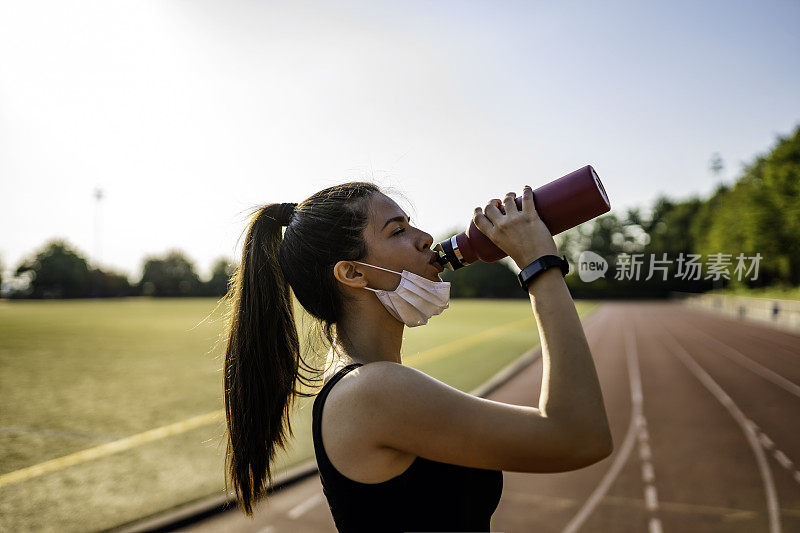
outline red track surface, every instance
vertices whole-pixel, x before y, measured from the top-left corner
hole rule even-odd
[[[504,472],[504,495],[491,523],[493,532],[620,531],[709,532],[800,531],[800,336],[663,302],[604,303],[586,329],[605,399],[615,446],[613,454],[599,463],[575,472],[548,474]],[[316,475],[275,493],[253,522],[236,511],[217,515],[187,529],[192,531],[331,532],[336,531]],[[537,406],[541,383],[541,359],[518,374],[488,397],[498,401]]]

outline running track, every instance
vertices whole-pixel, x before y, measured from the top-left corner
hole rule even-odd
[[[585,327],[603,390],[615,446],[613,454],[601,462],[579,471],[558,474],[504,473],[504,494],[492,520],[492,531],[503,532],[698,532],[800,531],[800,336],[699,311],[668,302],[604,303]],[[313,532],[336,532],[317,475],[276,492],[252,522],[235,510],[211,517],[182,531]],[[537,407],[542,369],[540,358],[488,397],[494,400]]]

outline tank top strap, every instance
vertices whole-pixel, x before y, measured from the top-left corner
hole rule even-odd
[[[336,471],[326,454],[322,445],[321,426],[321,416],[323,405],[332,387],[348,373],[358,367],[363,365],[363,363],[350,363],[335,373],[322,388],[313,402],[312,415],[312,435],[314,443],[315,452],[318,459],[324,461],[327,468]]]

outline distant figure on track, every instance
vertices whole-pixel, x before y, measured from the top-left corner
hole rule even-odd
[[[337,528],[342,532],[437,531],[488,531],[502,491],[502,472],[562,472],[586,467],[610,455],[613,446],[597,374],[578,314],[559,268],[548,268],[527,286],[542,344],[543,380],[538,409],[488,400],[466,394],[401,363],[401,347],[405,325],[419,325],[446,307],[449,290],[443,292],[431,235],[411,225],[402,208],[372,183],[354,182],[328,188],[297,204],[269,204],[258,209],[248,226],[241,261],[231,285],[232,306],[224,367],[224,395],[227,423],[226,485],[230,477],[240,509],[249,516],[272,479],[271,463],[292,432],[288,419],[295,397],[311,395],[309,373],[322,372],[301,359],[291,295],[320,322],[329,346],[338,357],[313,405],[313,440],[322,483]],[[523,268],[543,255],[556,254],[554,239],[536,212],[531,187],[525,187],[521,212],[514,205],[514,192],[474,211],[477,227]],[[427,297],[428,304],[411,294]]]

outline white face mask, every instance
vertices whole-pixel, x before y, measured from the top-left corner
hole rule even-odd
[[[374,292],[385,307],[395,318],[410,327],[425,325],[431,316],[440,314],[445,309],[449,307],[450,291],[450,282],[436,282],[403,269],[402,273],[365,263],[353,261],[357,263],[401,275],[401,280],[397,288],[391,291],[387,290],[380,290],[364,287],[366,289]]]

